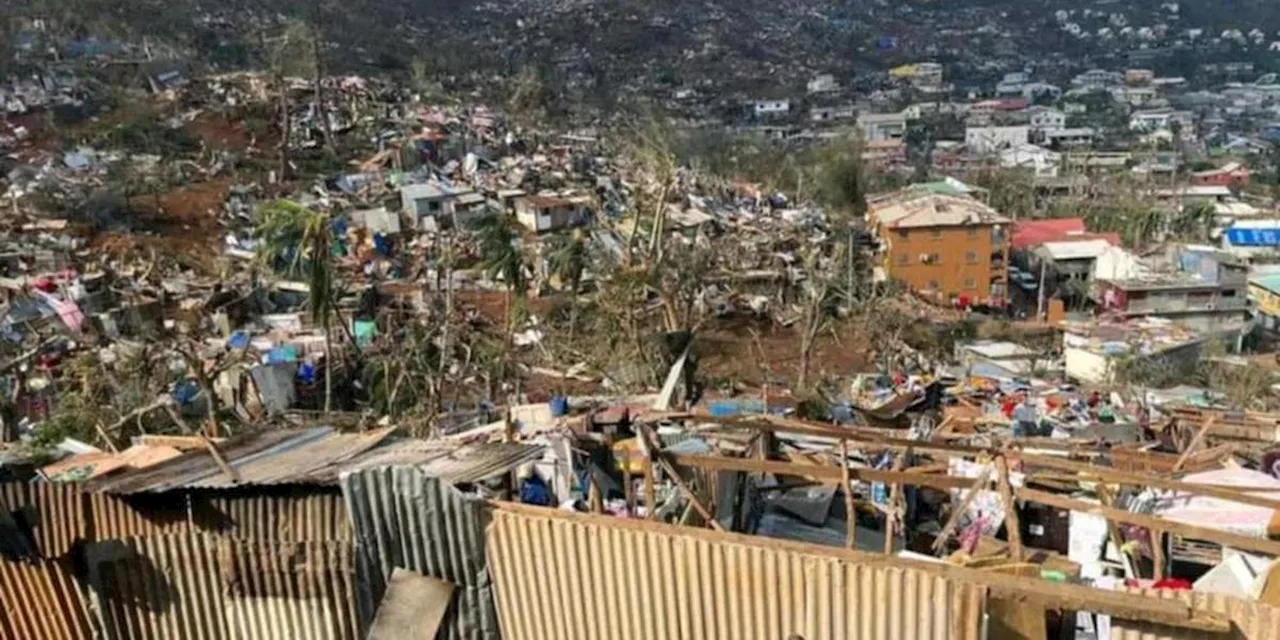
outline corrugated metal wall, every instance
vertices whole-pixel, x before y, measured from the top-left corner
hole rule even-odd
[[[286,543],[238,540],[201,534],[187,534],[95,543],[86,546],[90,586],[107,640],[357,640],[359,633],[354,604],[355,576],[352,552],[347,542]]]
[[[351,541],[353,537],[341,494],[335,490],[331,493],[316,493],[300,495],[278,495],[214,496],[209,499],[211,510],[223,521],[218,523],[197,523],[203,531],[211,529],[235,538],[282,541],[333,540]]]
[[[981,639],[986,593],[982,586],[953,582],[921,569],[859,564],[845,557],[778,547],[767,540],[752,541],[739,537],[696,535],[667,526],[618,520],[606,523],[587,519],[497,509],[488,533],[489,556],[504,639],[517,640],[621,638],[650,639],[770,638],[782,640],[795,633],[807,640],[865,640]]]
[[[75,578],[69,561],[65,559],[20,563],[0,560],[0,640],[90,640],[93,636],[85,594]]]
[[[1139,593],[1158,598],[1177,599],[1188,603],[1196,609],[1225,615],[1233,625],[1233,632],[1228,636],[1241,640],[1280,640],[1280,608],[1219,594],[1166,590],[1150,590],[1130,589],[1131,593]],[[1206,637],[1205,632],[1160,626],[1138,621],[1112,620],[1111,640],[1201,640]]]
[[[32,527],[38,550],[42,557],[51,558],[65,555],[77,540],[82,539],[85,533],[86,517],[79,491],[73,486],[42,483],[11,483],[0,484],[0,502],[12,511],[21,511],[27,524]]]
[[[155,496],[126,498],[100,493],[85,494],[88,504],[90,534],[87,540],[100,541],[148,536],[185,534],[191,531],[185,496],[163,496],[164,503],[158,504]]]
[[[223,539],[220,544],[221,571],[227,582],[227,622],[231,637],[247,640],[355,640],[360,636],[355,607],[355,575],[353,553],[349,541],[294,543]]]
[[[211,537],[196,535],[173,535],[93,543],[86,545],[85,553],[93,599],[107,640],[223,640],[229,637],[226,632],[224,591],[219,577],[216,541]]]
[[[355,640],[359,638],[353,536],[341,494],[333,488],[247,490],[239,493],[206,492],[122,497],[80,491],[80,486],[65,484],[0,483],[0,507],[18,512],[22,522],[31,526],[41,559],[27,563],[0,561],[0,640],[88,640],[96,627],[110,640],[286,640]],[[77,573],[79,551],[82,544],[85,569]]]
[[[448,638],[498,638],[499,634],[489,575],[486,566],[484,535],[488,511],[483,500],[468,497],[447,483],[428,475],[420,467],[398,466],[365,470],[342,475],[340,482],[354,531],[359,589],[357,595],[362,629],[368,629],[386,588],[386,581],[394,567],[401,567],[450,582],[456,586],[455,601],[444,624]]]

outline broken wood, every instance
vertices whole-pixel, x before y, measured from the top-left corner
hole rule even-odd
[[[1192,539],[1204,540],[1243,550],[1252,551],[1272,556],[1280,556],[1280,541],[1275,541],[1250,537],[1201,526],[1192,525],[1159,518],[1144,514],[1132,513],[1118,509],[1022,487],[1017,489],[1015,496],[1019,499],[1064,509],[1103,516],[1115,522],[1139,526],[1154,530],[1158,529]]]
[[[216,463],[226,478],[228,482],[235,484],[239,482],[238,476],[228,463],[212,440],[203,434],[199,432],[197,435],[203,443],[214,459]]]
[[[718,531],[723,531],[723,528],[713,515],[701,502],[698,497],[689,486],[685,483],[676,470],[667,460],[659,458],[659,463],[667,474],[670,476],[672,481],[685,496],[689,501],[691,505],[708,524],[712,528]]]
[[[895,482],[892,486],[889,503],[890,509],[886,516],[884,536],[884,554],[890,554],[894,553],[894,542],[896,525],[905,513],[902,494],[902,486],[901,482]],[[892,468],[893,472],[901,472],[910,454],[910,450],[899,453],[896,457]],[[948,421],[944,420],[944,424]]]
[[[1010,547],[1011,554],[1014,559],[1020,561],[1023,556],[1023,549],[1020,528],[1020,521],[1018,516],[1016,502],[1013,497],[1012,487],[1010,479],[1007,459],[1001,455],[996,461],[998,472],[998,484],[1002,502],[1006,511],[1006,532]]]
[[[118,454],[119,450],[105,430],[102,423],[99,421],[95,423],[96,433],[104,440],[105,444],[113,454]]]
[[[988,468],[973,482],[969,491],[962,499],[960,503],[951,513],[944,527],[935,540],[932,546],[935,552],[942,550],[950,537],[958,526],[961,515],[966,511],[980,492],[988,486],[992,469]]]
[[[1204,422],[1192,440],[1175,463],[1172,470],[1175,473],[1179,471],[1186,462],[1188,458],[1192,455],[1202,442],[1217,419],[1217,415],[1210,415]]]
[[[718,456],[690,455],[677,454],[669,457],[675,464],[719,471],[737,471],[792,476],[820,481],[829,485],[841,482],[843,471],[829,466],[814,466],[774,460],[759,460]],[[904,485],[926,487],[941,490],[964,489],[972,485],[972,479],[908,471],[898,472],[858,468],[849,468],[850,478],[867,482],[900,482]]]
[[[1123,565],[1127,577],[1138,577],[1135,560],[1124,548],[1123,536],[1117,523],[1113,520],[1107,518],[1106,522],[1109,542],[1115,547]],[[1097,488],[1097,494],[1101,503],[1105,506],[1110,507],[1114,505],[1114,500],[1106,484],[1100,484]],[[1104,558],[1106,548],[1104,543]]]
[[[1124,471],[1078,462],[1051,457],[1027,454],[1011,451],[1010,456],[1021,460],[1028,465],[1073,472],[1087,477],[1081,479],[1096,479],[1118,484],[1155,488],[1183,493],[1217,498],[1234,502],[1273,509],[1280,509],[1280,500],[1249,494],[1236,487],[1191,483],[1163,478],[1155,475]]]

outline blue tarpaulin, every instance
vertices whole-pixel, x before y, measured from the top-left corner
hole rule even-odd
[[[1280,228],[1230,228],[1225,231],[1227,239],[1232,246],[1280,246]]]

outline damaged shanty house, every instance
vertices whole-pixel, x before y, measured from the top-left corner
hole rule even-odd
[[[445,638],[498,638],[483,548],[485,497],[512,497],[502,489],[514,468],[542,461],[548,449],[538,444],[434,442],[400,438],[391,428],[345,434],[326,428],[276,430],[227,440],[185,436],[143,436],[126,451],[77,454],[41,469],[34,482],[0,484],[0,551],[0,596],[8,605],[0,615],[0,638],[324,638],[365,639],[389,585],[443,581],[446,610],[434,620]],[[395,571],[410,571],[411,578],[390,580]]]

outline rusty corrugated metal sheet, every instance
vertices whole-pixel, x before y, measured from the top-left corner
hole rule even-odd
[[[341,494],[335,489],[326,487],[327,491],[279,495],[211,496],[208,500],[209,508],[196,511],[197,528],[202,531],[220,533],[236,539],[295,542],[304,541],[353,541],[351,526]],[[215,520],[206,522],[199,514],[207,512]]]
[[[222,539],[220,555],[223,575],[227,582],[227,625],[233,638],[260,640],[356,640],[360,637],[358,619],[355,607],[355,573],[352,547],[343,542],[314,542],[298,543],[251,541]]]
[[[28,563],[0,561],[0,640],[90,640],[93,636],[85,593],[74,577],[70,561],[66,558]]]
[[[808,640],[886,640],[949,639],[976,640],[982,637],[986,589],[976,584],[951,581],[927,570],[903,566],[863,564],[835,554],[805,552],[743,537],[695,535],[681,528],[634,521],[609,522],[558,515],[537,515],[498,508],[486,537],[503,637],[509,640],[624,638],[644,639],[787,638],[795,634]]]
[[[105,639],[116,640],[358,640],[359,627],[355,604],[356,579],[352,546],[343,542],[281,542],[240,540],[201,534],[186,534],[92,543],[85,550],[93,599]]]
[[[21,511],[26,525],[31,526],[40,555],[45,558],[56,558],[65,555],[76,541],[84,537],[86,528],[86,517],[84,504],[79,491],[73,486],[44,483],[14,483],[0,483],[0,504],[13,511]]]
[[[456,639],[498,639],[499,633],[485,556],[484,534],[488,510],[483,500],[468,496],[421,468],[395,466],[344,473],[339,481],[353,525],[360,590],[357,595],[362,630],[368,629],[386,588],[386,581],[394,568],[400,567],[453,583],[456,587],[454,603],[442,627],[441,637]]]
[[[1175,599],[1189,604],[1197,610],[1222,614],[1232,623],[1233,631],[1230,637],[1242,640],[1280,640],[1280,608],[1221,594],[1168,590],[1124,589],[1132,593],[1140,593],[1154,598]],[[1111,635],[1112,640],[1199,640],[1205,637],[1205,632],[1157,625],[1146,622],[1113,619]]]
[[[507,472],[523,464],[540,460],[544,455],[546,446],[527,443],[485,443],[460,446],[456,442],[434,440],[401,440],[373,450],[350,461],[346,468],[347,471],[396,466],[414,466],[420,468],[428,475],[455,484],[478,482]]]
[[[185,496],[171,496],[162,504],[157,504],[154,497],[146,500],[124,498],[107,494],[91,493],[86,495],[91,526],[90,540],[97,541],[189,533],[191,530]]]
[[[207,450],[196,450],[147,468],[129,471],[90,481],[85,485],[88,491],[121,494],[159,492],[184,488],[190,485],[222,474],[221,468]],[[332,430],[324,428],[302,430],[280,430],[263,432],[218,445],[222,456],[233,467],[253,462],[280,445],[302,442],[323,437]]]
[[[196,535],[173,535],[93,543],[86,546],[85,553],[93,600],[106,640],[223,640],[229,638],[225,617],[226,602],[220,577],[216,539],[210,536]]]

